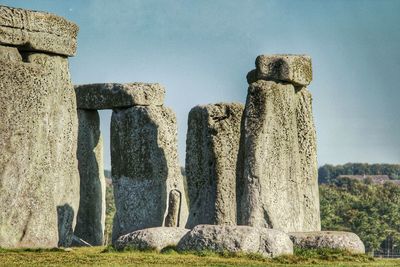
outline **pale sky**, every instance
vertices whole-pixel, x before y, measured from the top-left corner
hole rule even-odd
[[[336,0],[305,1],[231,0],[169,0],[115,0],[0,0],[1,4],[11,6],[51,12],[77,23],[80,27],[77,56],[69,61],[74,84],[110,82],[159,82],[167,88],[166,104],[177,113],[180,162],[184,165],[187,114],[194,105],[221,102],[245,102],[247,92],[246,73],[254,68],[254,61],[257,55],[279,53],[309,54],[313,60],[314,79],[309,87],[314,97],[314,114],[317,131],[319,164],[340,164],[348,162],[384,163],[400,163],[400,87],[398,81],[400,74],[400,1],[378,0],[374,1]],[[109,127],[111,112],[103,111],[101,115],[101,125],[105,142],[105,168],[110,169],[109,142]]]

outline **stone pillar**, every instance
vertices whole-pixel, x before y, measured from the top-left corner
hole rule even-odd
[[[111,144],[112,176],[116,208],[113,229],[113,238],[114,242],[119,236],[141,229],[160,226],[164,226],[168,211],[169,196],[171,191],[179,192],[181,197],[177,223],[177,227],[184,227],[187,217],[187,206],[183,181],[178,162],[177,147],[177,131],[175,115],[171,109],[161,106],[136,106],[128,109],[115,109],[112,114],[111,131]]]
[[[243,189],[241,212],[241,223],[248,225],[272,228],[288,232],[305,231],[320,231],[319,201],[317,175],[316,152],[316,140],[311,107],[311,96],[305,87],[311,82],[312,75],[310,58],[306,56],[277,55],[273,56],[259,56],[256,61],[256,70],[250,72],[247,77],[250,84],[246,103],[243,132],[244,140],[244,166]]]
[[[76,102],[73,88],[71,84],[67,57],[74,55],[76,48],[76,39],[78,27],[74,24],[52,14],[0,6],[0,44],[5,45],[0,47],[0,188],[0,247],[44,247],[67,246],[71,243],[79,202],[79,177],[76,157],[77,139],[77,125]]]
[[[80,201],[76,226],[74,234],[76,236],[92,245],[103,245],[104,239],[105,215],[106,210],[105,195],[106,188],[103,163],[103,142],[100,130],[100,121],[98,111],[94,110],[88,110],[78,109],[78,119],[79,123],[78,134],[78,147],[77,154],[80,178]]]
[[[192,109],[189,114],[186,153],[186,170],[189,199],[189,215],[187,227],[192,228],[199,224],[219,224],[236,225],[237,221],[236,194],[236,183],[237,175],[242,173],[242,159],[239,152],[240,142],[240,131],[243,109],[243,105],[235,103],[229,104],[223,103],[201,106],[197,106]]]

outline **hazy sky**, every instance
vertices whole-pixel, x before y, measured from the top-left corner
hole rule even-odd
[[[166,105],[172,107],[178,117],[180,161],[183,165],[188,112],[194,105],[221,102],[245,102],[247,90],[246,73],[254,68],[255,57],[260,54],[283,53],[305,53],[311,55],[313,60],[314,79],[309,87],[314,97],[314,114],[318,136],[318,157],[320,165],[327,163],[337,164],[349,162],[377,162],[400,163],[400,85],[400,0],[352,1],[311,1],[225,0],[180,1],[122,0],[0,0],[0,4],[51,12],[66,17],[80,26],[77,56],[70,61],[73,83],[118,82],[159,82],[167,88]],[[111,112],[101,112],[102,129],[105,141],[105,166],[110,169],[109,144],[109,127]]]

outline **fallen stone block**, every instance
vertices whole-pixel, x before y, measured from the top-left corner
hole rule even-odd
[[[113,229],[113,241],[121,236],[141,229],[164,226],[168,220],[174,216],[168,217],[170,191],[180,192],[178,218],[174,219],[176,226],[185,227],[188,211],[183,178],[180,171],[177,149],[177,128],[175,115],[171,109],[161,106],[138,106],[126,109],[114,109],[111,121],[111,148],[112,178],[116,208]],[[174,203],[172,210],[177,208]]]
[[[61,17],[48,13],[8,7],[4,6],[0,6],[0,44],[15,46],[18,46],[21,50],[43,52],[47,52],[60,55],[69,56],[75,55],[77,44],[77,34],[79,29],[77,25]]]
[[[202,106],[197,106],[192,109],[189,114],[186,153],[186,172],[190,211],[188,221],[186,227],[191,228],[199,224],[223,224],[236,225],[237,221],[236,194],[236,181],[238,175],[242,176],[242,156],[239,151],[240,143],[240,133],[241,121],[244,108],[242,104],[232,103],[221,103]]]
[[[275,257],[282,255],[289,255],[293,254],[293,244],[288,235],[282,232],[275,230],[263,228],[258,228],[247,226],[206,225],[198,225],[182,238],[177,247],[178,251],[210,251],[221,252],[244,253],[256,253],[268,258]]]
[[[103,84],[96,84],[76,85],[75,88],[77,103],[78,108],[83,109],[90,109],[99,110],[104,109],[127,108],[135,106],[145,106],[154,105],[159,106],[163,105],[165,94],[165,89],[160,84],[154,83],[128,83],[124,84],[114,83],[105,83]]]
[[[267,80],[272,81],[287,82],[297,86],[305,86],[309,85],[312,79],[312,72],[311,57],[304,55],[293,55],[283,54],[281,55],[261,55],[257,57],[256,62],[256,69],[249,72],[247,76],[248,83],[250,84],[259,80]]]
[[[78,109],[78,145],[77,154],[80,179],[80,201],[76,225],[74,234],[85,241],[94,246],[100,246],[104,244],[105,212],[106,208],[105,197],[106,186],[105,182],[103,162],[103,142],[100,130],[100,120],[98,111],[92,110],[86,110]]]
[[[350,232],[330,231],[317,231],[315,232],[305,232],[289,233],[290,238],[293,242],[294,246],[305,249],[319,249],[324,248],[345,250],[355,254],[361,254],[365,253],[365,248],[363,243],[360,239],[356,234]]]
[[[136,231],[122,236],[118,238],[114,245],[117,250],[122,250],[128,248],[132,249],[145,250],[153,250],[160,251],[168,247],[173,247],[177,246],[182,237],[190,231],[184,228],[172,227],[156,227]]]

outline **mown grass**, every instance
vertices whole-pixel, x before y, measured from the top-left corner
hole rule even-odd
[[[374,259],[365,255],[351,255],[346,252],[334,250],[309,250],[305,251],[296,249],[295,255],[287,256],[283,256],[273,259],[267,259],[257,254],[249,254],[217,253],[208,251],[202,252],[194,252],[179,253],[175,251],[173,247],[167,248],[163,252],[128,250],[120,252],[116,252],[112,247],[94,247],[90,248],[56,249],[0,249],[0,266],[162,266],[268,266],[285,266],[289,265],[296,266],[400,266],[400,260],[392,260]]]

